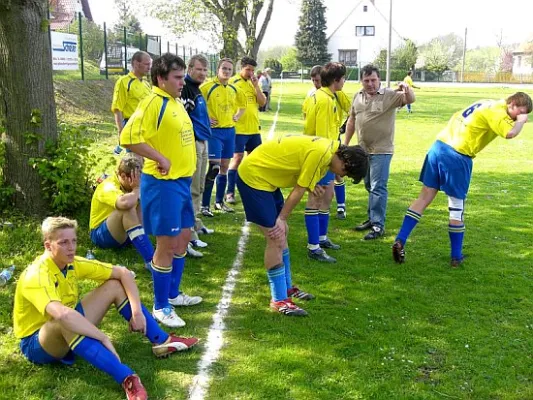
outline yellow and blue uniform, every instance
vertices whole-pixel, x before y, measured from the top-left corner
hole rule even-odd
[[[413,87],[414,85],[413,81],[411,77],[412,76],[407,75],[404,79],[403,82],[407,84],[409,87]]]
[[[254,152],[244,159],[239,167],[237,181],[247,219],[262,226],[273,227],[283,204],[283,198],[279,189],[300,186],[312,191],[329,169],[333,156],[341,144],[336,140],[301,135],[303,136],[287,136],[262,144]]]
[[[242,78],[243,77],[239,74],[230,79],[230,83],[242,91],[246,100],[246,110],[236,124],[236,138],[235,153],[241,153],[246,152],[251,153],[255,148],[261,144],[259,113],[259,105],[257,99],[256,89],[251,80]]]
[[[190,191],[192,176],[196,167],[196,155],[193,125],[181,102],[173,98],[169,94],[157,87],[152,87],[152,94],[143,100],[124,128],[120,136],[121,144],[137,144],[144,143],[153,148],[169,160],[171,164],[170,169],[166,175],[162,175],[157,169],[157,162],[149,159],[145,160],[141,177],[141,204],[143,215],[143,225],[147,234],[175,236],[179,234],[182,228],[189,228],[194,226],[194,214]]]
[[[112,112],[121,111],[123,115],[124,120],[127,121],[135,111],[141,100],[142,100],[150,94],[150,89],[147,81],[137,78],[131,71],[128,74],[118,79],[115,85],[111,109]]]

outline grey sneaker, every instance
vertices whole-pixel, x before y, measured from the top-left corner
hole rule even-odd
[[[203,257],[203,253],[193,248],[191,243],[189,242],[186,252],[188,257],[189,256],[195,258],[201,258]]]
[[[214,205],[214,209],[221,212],[228,213],[233,213],[234,211],[234,209],[228,206],[224,203],[223,202],[221,203],[215,203]]]
[[[328,263],[336,263],[337,260],[333,257],[329,256],[322,248],[320,248],[316,250],[312,250],[308,249],[308,256],[310,259]]]
[[[342,247],[340,245],[336,244],[335,244],[328,238],[325,239],[327,240],[322,241],[319,243],[320,247],[324,249],[338,250]]]

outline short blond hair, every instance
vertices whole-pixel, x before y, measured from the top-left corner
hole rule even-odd
[[[48,217],[42,222],[41,230],[43,241],[49,240],[54,238],[54,234],[59,230],[66,229],[72,229],[77,230],[78,224],[76,220],[72,220],[64,217]]]

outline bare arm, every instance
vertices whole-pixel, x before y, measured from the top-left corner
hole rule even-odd
[[[355,116],[351,113],[348,119],[346,126],[345,137],[344,144],[348,146],[354,134],[355,130]]]
[[[258,79],[255,75],[251,77],[252,85],[253,83],[255,89],[257,102],[260,107],[261,105],[261,107],[265,105],[267,100],[260,87],[258,83]]]
[[[161,175],[165,175],[169,172],[171,165],[170,161],[166,158],[160,153],[156,150],[145,143],[139,143],[137,144],[125,144],[124,147],[141,156],[157,162],[159,171]]]
[[[293,188],[293,189],[287,198],[279,215],[276,221],[275,226],[268,231],[268,234],[271,239],[277,239],[282,237],[286,235],[287,227],[287,219],[293,210],[299,203],[301,199],[305,193],[307,189],[298,185]]]
[[[398,91],[403,91],[404,97],[402,102],[402,106],[403,105],[411,104],[415,102],[415,95],[413,89],[408,85],[403,82],[401,82],[398,86],[397,92]]]
[[[127,210],[137,206],[139,198],[140,192],[140,171],[136,170],[133,170],[129,178],[127,178],[129,185],[132,189],[131,193],[126,193],[118,198],[115,204],[115,208],[119,210]]]
[[[246,110],[245,108],[239,108],[237,112],[233,117],[233,121],[237,122],[239,120]]]
[[[528,116],[527,114],[519,114],[515,123],[513,127],[506,136],[506,139],[511,139],[519,135],[525,123],[527,122]]]
[[[123,113],[119,110],[115,110],[114,113],[115,124],[117,128],[118,132],[119,137],[123,129],[123,119],[124,121]]]

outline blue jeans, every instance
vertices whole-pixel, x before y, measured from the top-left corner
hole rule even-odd
[[[366,190],[369,192],[368,213],[368,218],[372,224],[381,228],[384,229],[385,223],[388,194],[387,186],[389,177],[392,154],[369,154],[369,169],[364,181]]]

